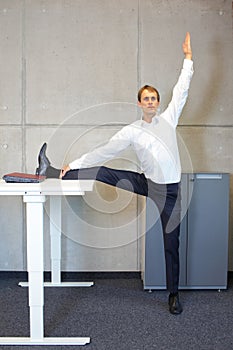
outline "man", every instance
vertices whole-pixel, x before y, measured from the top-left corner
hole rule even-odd
[[[106,145],[100,147],[65,166],[61,170],[53,168],[45,154],[47,144],[43,145],[38,156],[39,164],[37,174],[60,178],[64,180],[75,179],[93,179],[151,198],[155,203],[159,211],[163,230],[164,246],[166,266],[166,274],[167,288],[170,293],[168,301],[170,313],[177,315],[183,311],[179,298],[178,290],[179,278],[179,244],[180,222],[180,190],[181,168],[176,136],[176,127],[183,108],[187,99],[189,86],[193,73],[192,53],[189,33],[187,33],[183,45],[183,50],[185,57],[182,70],[177,83],[174,88],[172,99],[165,111],[158,116],[157,113],[160,102],[159,92],[153,86],[145,85],[138,91],[138,105],[142,111],[142,119],[124,127],[112,137]],[[133,147],[141,164],[142,174],[132,171],[111,169],[104,166],[94,166],[112,158],[130,145]]]

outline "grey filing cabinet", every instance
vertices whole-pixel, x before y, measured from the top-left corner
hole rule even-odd
[[[227,289],[228,257],[228,231],[229,209],[229,174],[215,173],[196,173],[194,174],[182,174],[181,186],[182,202],[182,217],[180,237],[180,278],[179,285],[180,289]],[[145,236],[142,275],[144,289],[166,289],[165,264],[163,241],[161,224],[159,219],[154,225],[154,217],[158,216],[158,210],[151,200],[147,197],[146,216],[146,232]]]

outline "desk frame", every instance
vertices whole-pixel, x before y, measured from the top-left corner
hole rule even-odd
[[[27,248],[27,268],[29,280],[25,285],[29,288],[30,329],[30,337],[0,337],[0,344],[5,345],[83,345],[90,343],[90,337],[58,337],[54,338],[50,337],[44,337],[44,286],[91,286],[94,282],[75,282],[71,285],[68,283],[61,282],[60,264],[61,256],[61,196],[66,195],[84,195],[86,191],[91,191],[93,187],[94,181],[84,180],[65,181],[52,179],[54,180],[46,180],[40,184],[10,184],[0,180],[0,195],[23,196],[23,201],[26,205]],[[52,275],[52,281],[47,284],[43,281],[44,269],[44,249],[43,242],[44,234],[43,229],[44,215],[44,205],[47,196],[51,196],[51,213],[52,220],[50,220]]]
[[[51,282],[44,282],[44,287],[89,287],[94,285],[94,282],[62,282],[61,279],[61,237],[62,227],[61,216],[61,202],[62,196],[50,196],[50,237],[51,249],[50,253],[51,259]],[[30,283],[26,282],[19,282],[19,286],[24,287],[28,287]]]

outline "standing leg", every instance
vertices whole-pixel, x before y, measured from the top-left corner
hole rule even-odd
[[[163,209],[161,213],[161,220],[163,229],[164,243],[165,253],[166,267],[167,283],[167,287],[170,293],[178,293],[179,277],[179,244],[180,224],[181,202],[179,184],[167,184],[167,190],[166,201]]]
[[[178,294],[179,276],[179,242],[181,209],[180,184],[168,184],[166,185],[156,184],[149,180],[148,183],[148,195],[153,199],[157,206],[160,213],[161,221],[163,230],[164,246],[166,269],[166,274],[167,288],[170,293],[169,298],[169,302],[170,312],[174,314],[179,314],[182,312],[182,308],[179,302]]]
[[[167,287],[170,292],[169,297],[169,309],[171,313],[175,315],[180,314],[183,310],[179,300],[178,290],[179,282],[179,241],[180,229],[181,209],[181,205],[180,188],[179,184],[168,184],[167,187],[167,193],[165,206],[163,211],[161,214],[161,218],[163,229],[164,241],[165,255],[166,265]]]

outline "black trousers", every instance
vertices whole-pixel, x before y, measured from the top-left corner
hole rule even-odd
[[[177,293],[179,281],[179,243],[181,207],[180,185],[179,183],[169,184],[158,184],[145,177],[143,173],[141,174],[133,171],[112,169],[104,166],[98,166],[100,167],[95,167],[73,170],[68,171],[63,178],[64,180],[83,179],[92,179],[141,195],[151,198],[155,203],[159,211],[163,230],[164,247],[166,266],[166,276],[167,288],[170,293]],[[47,177],[53,177],[52,172]],[[60,170],[57,173],[59,177]]]

